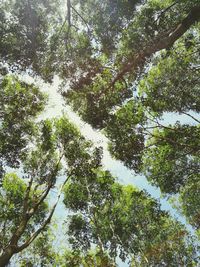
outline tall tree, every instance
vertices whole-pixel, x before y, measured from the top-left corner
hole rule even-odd
[[[120,28],[116,36],[119,45],[110,49],[110,53],[105,55],[100,49],[98,55],[103,65],[97,74],[84,82],[82,79],[63,94],[67,101],[82,117],[86,121],[96,128],[105,128],[105,132],[110,140],[109,150],[115,158],[122,160],[126,166],[137,172],[145,173],[149,181],[158,186],[164,194],[172,194],[183,192],[188,180],[192,185],[193,177],[198,181],[199,171],[199,148],[198,125],[200,121],[198,117],[199,109],[199,15],[199,1],[184,1],[180,2],[164,1],[148,1],[145,3],[139,2],[127,23]],[[193,120],[193,126],[177,124],[173,125],[163,125],[162,118],[168,112],[173,112],[184,115]],[[95,33],[99,26],[96,18],[96,24],[92,23],[91,27]],[[197,186],[195,196],[199,190]],[[101,43],[99,38],[97,42]]]
[[[159,187],[162,193],[171,197],[176,196],[176,206],[194,228],[199,230],[199,108],[200,104],[199,81],[199,27],[200,9],[199,0],[167,1],[152,0],[114,1],[67,0],[64,8],[60,1],[48,0],[8,0],[2,0],[0,8],[0,59],[2,64],[0,80],[1,99],[0,118],[0,238],[0,266],[5,266],[12,257],[38,241],[41,254],[41,260],[45,260],[40,242],[45,243],[45,234],[41,236],[47,229],[66,182],[64,205],[74,213],[68,220],[68,233],[73,250],[69,252],[60,260],[60,264],[114,266],[118,255],[124,260],[130,257],[132,266],[198,266],[199,260],[196,251],[196,244],[183,226],[160,209],[159,203],[146,193],[131,186],[126,187],[119,184],[113,176],[101,166],[102,150],[92,146],[66,117],[34,123],[36,116],[44,110],[48,99],[35,85],[24,82],[14,76],[6,75],[5,66],[10,71],[20,73],[24,71],[50,82],[55,74],[59,75],[64,85],[68,84],[69,88],[62,87],[60,91],[66,101],[83,119],[97,129],[103,129],[109,140],[109,150],[114,157],[124,162],[126,166],[135,172],[145,174],[149,182]],[[192,120],[191,124],[167,124],[162,118],[170,112],[186,116]],[[48,197],[54,189],[58,196],[53,206],[48,205]],[[60,170],[64,171],[65,180],[58,191]],[[89,253],[91,245],[95,245],[97,249],[93,256]],[[52,257],[50,249],[46,256],[47,261]]]

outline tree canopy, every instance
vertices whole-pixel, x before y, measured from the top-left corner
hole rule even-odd
[[[2,0],[0,4],[0,194],[0,267],[9,266],[61,266],[110,267],[119,266],[121,260],[130,266],[152,267],[150,266],[199,266],[200,206],[200,48],[200,5],[199,0],[136,0],[132,1],[118,0],[68,0],[64,2],[55,0]],[[91,125],[94,130],[99,131],[108,138],[108,150],[113,158],[120,161],[137,176],[146,177],[149,184],[159,188],[162,195],[170,201],[180,216],[186,218],[187,226],[161,208],[160,201],[147,192],[132,185],[124,185],[102,164],[103,148],[95,145],[87,139],[66,113],[59,117],[43,119],[40,115],[48,112],[48,96],[35,81],[51,84],[57,74],[61,83],[58,90],[66,104],[85,122]],[[63,227],[67,240],[55,247],[54,240],[59,233],[55,228],[53,219]],[[66,216],[63,222],[56,221],[55,210],[62,201]],[[32,84],[27,80],[25,74],[33,78]],[[172,115],[177,117],[175,124],[171,119]]]

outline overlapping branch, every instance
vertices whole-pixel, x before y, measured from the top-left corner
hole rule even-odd
[[[127,74],[135,71],[140,67],[144,65],[146,58],[150,57],[155,53],[161,50],[171,48],[176,41],[193,25],[200,20],[200,6],[195,6],[197,7],[192,8],[188,15],[174,28],[170,30],[161,36],[158,37],[154,40],[153,40],[152,44],[140,50],[134,57],[130,58],[128,62],[126,62],[121,70],[116,76],[113,80],[111,84],[112,86],[119,80],[120,80]]]

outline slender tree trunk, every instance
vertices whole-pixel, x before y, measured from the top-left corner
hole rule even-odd
[[[18,241],[20,238],[22,234],[23,234],[29,219],[29,217],[25,217],[27,218],[23,218],[18,228],[10,240],[10,242],[8,246],[7,246],[3,252],[0,257],[0,267],[2,267],[7,266],[11,258],[17,251],[17,245]]]

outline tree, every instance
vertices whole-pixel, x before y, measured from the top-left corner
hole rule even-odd
[[[53,240],[55,237],[50,229],[46,229],[48,230],[43,231],[39,237],[26,249],[24,253],[18,254],[16,259],[14,258],[12,262],[19,262],[19,266],[21,267],[30,266],[28,267],[39,266],[56,266],[57,263],[58,265],[59,259],[56,250],[53,249],[52,244]]]
[[[76,143],[79,142],[80,135],[77,129],[65,118],[55,121],[46,120],[41,122],[37,125],[34,121],[34,117],[43,110],[46,97],[34,86],[21,82],[16,78],[7,76],[2,80],[1,87],[2,92],[1,119],[1,133],[2,137],[1,154],[1,159],[3,170],[1,182],[0,200],[1,210],[1,239],[0,248],[1,252],[0,259],[0,265],[5,266],[13,255],[20,252],[30,245],[42,231],[44,231],[50,222],[61,193],[59,192],[55,203],[52,207],[48,207],[47,202],[47,198],[50,192],[55,186],[57,177],[61,169],[61,160],[67,155],[66,146],[71,150],[75,150]],[[8,173],[7,167],[13,168],[14,173]],[[16,173],[19,167],[21,168],[20,177]]]
[[[109,54],[104,55],[101,49],[99,58],[104,65],[101,71],[83,83],[82,79],[63,94],[67,101],[82,117],[86,121],[96,128],[103,128],[110,141],[109,148],[114,157],[123,161],[126,166],[137,172],[145,173],[150,182],[160,187],[162,192],[173,194],[184,191],[185,182],[195,176],[199,175],[199,163],[198,128],[199,120],[197,114],[193,116],[191,112],[199,113],[199,32],[198,28],[199,14],[199,5],[196,1],[170,2],[149,1],[145,4],[141,3],[139,12],[133,13],[126,26],[118,31],[118,46],[111,49]],[[166,126],[162,124],[162,118],[168,111],[186,115],[198,125],[170,125]],[[98,19],[91,27],[95,31],[99,28]],[[195,188],[198,195],[199,188]],[[162,131],[162,135],[156,135]]]
[[[2,182],[0,195],[1,201],[1,243],[0,248],[1,252],[0,261],[0,266],[5,266],[13,255],[21,251],[29,245],[46,225],[52,214],[48,214],[48,208],[47,204],[44,200],[50,189],[53,185],[53,181],[45,181],[44,171],[46,170],[48,179],[54,179],[54,175],[56,176],[59,170],[56,154],[51,152],[51,158],[47,161],[49,165],[43,166],[43,170],[38,165],[34,167],[34,159],[39,156],[39,151],[31,151],[30,145],[37,141],[36,137],[39,133],[39,129],[36,125],[33,120],[36,115],[44,109],[45,97],[35,86],[24,83],[20,83],[18,79],[9,76],[4,78],[1,84],[2,95],[1,116],[1,163],[4,168],[2,173],[7,173],[2,176],[1,181]],[[8,173],[7,170],[7,166],[15,169],[23,166],[24,172],[24,177],[28,180],[24,181],[14,173]],[[41,157],[43,152],[43,158],[40,158],[40,164],[45,164],[45,157],[47,151],[40,151]],[[45,184],[49,187],[41,189]]]
[[[69,267],[71,266],[73,267],[78,266],[91,267],[89,266],[95,267],[95,266],[99,267],[103,266],[108,267],[115,267],[115,265],[109,257],[108,255],[104,254],[105,255],[100,255],[98,251],[94,250],[96,251],[89,251],[88,254],[84,255],[79,251],[65,251],[64,255],[61,257],[61,261],[60,266],[65,266]]]
[[[1,157],[1,166],[5,165],[11,167],[18,167],[23,156],[23,149],[26,147],[29,140],[36,130],[34,125],[33,120],[44,108],[46,101],[46,96],[39,91],[38,88],[33,85],[29,85],[23,82],[20,82],[17,78],[10,76],[5,76],[1,81],[0,89],[1,91],[1,97],[0,101],[1,107],[0,115],[1,123],[1,128],[0,132],[1,138],[1,149],[0,153]]]
[[[42,246],[47,240],[46,232],[64,187],[64,205],[75,213],[67,219],[69,239],[72,247],[60,260],[60,264],[114,266],[118,255],[124,260],[129,257],[133,266],[197,266],[199,262],[196,244],[183,226],[160,209],[159,203],[145,192],[133,187],[120,185],[112,175],[101,165],[102,149],[96,148],[82,136],[80,131],[65,116],[59,119],[35,121],[38,114],[44,111],[48,98],[34,85],[22,81],[20,75],[25,71],[50,83],[56,73],[69,88],[61,87],[60,92],[68,104],[87,122],[95,128],[103,131],[109,139],[109,149],[112,155],[136,173],[144,174],[149,182],[159,187],[162,193],[171,197],[177,196],[177,209],[187,217],[190,224],[199,229],[199,116],[199,30],[200,6],[198,0],[168,1],[147,0],[125,1],[89,1],[67,0],[65,8],[57,1],[52,0],[32,1],[27,0],[11,1],[2,0],[0,8],[0,59],[2,63],[0,87],[1,92],[0,129],[0,219],[0,266],[5,266],[13,256],[31,246],[38,245],[42,261],[30,262],[31,254],[25,264],[46,264],[52,256],[51,251],[47,245],[48,255],[43,255]],[[190,124],[175,123],[166,125],[162,118],[170,112],[186,116],[194,122]],[[48,197],[53,189],[57,191],[57,199],[52,207],[48,203]],[[62,172],[65,178],[60,187],[58,177]],[[91,245],[97,246],[94,255],[90,256]],[[6,65],[9,71],[19,76],[6,74]]]
[[[77,182],[67,184],[65,190],[65,198],[64,202],[66,206],[76,213],[70,217],[68,234],[70,238],[69,241],[75,251],[85,251],[86,255],[92,245],[96,244],[102,259],[106,250],[115,265],[118,254],[123,261],[128,258],[132,258],[132,261],[143,266],[160,266],[161,262],[165,266],[169,265],[172,266],[192,266],[198,262],[198,257],[196,257],[195,247],[190,239],[186,230],[182,225],[175,221],[171,220],[168,214],[160,210],[159,204],[147,194],[139,191],[135,188],[131,186],[125,187],[114,182],[109,173],[95,172],[89,176],[82,171],[82,177],[72,177]],[[96,173],[96,180],[93,179]]]
[[[164,49],[173,49],[173,45],[180,37],[184,38],[184,34],[199,20],[199,7],[197,2],[185,1],[181,3],[176,2],[171,6],[166,0],[163,4],[161,1],[148,1],[148,3],[141,6],[140,10],[129,22],[124,28],[122,35],[115,53],[112,50],[111,57],[106,59],[101,71],[84,84],[84,82],[76,83],[76,87],[72,86],[72,90],[69,90],[64,94],[68,103],[70,103],[79,114],[94,127],[101,128],[105,126],[105,120],[109,122],[108,118],[116,106],[121,106],[126,98],[130,98],[133,94],[132,87],[136,79],[139,79],[144,67],[155,53]],[[100,54],[99,60],[106,55]],[[102,22],[97,21],[95,26]]]
[[[1,4],[0,14],[1,18],[0,22],[1,28],[0,33],[2,37],[0,43],[0,51],[1,61],[5,61],[10,65],[13,72],[30,69],[29,71],[33,70],[36,74],[41,75],[42,72],[48,81],[52,78],[52,77],[44,66],[44,62],[47,60],[46,53],[50,50],[49,33],[55,30],[58,21],[61,19],[59,11],[57,8],[57,2],[53,1],[29,1],[25,0],[15,1],[10,0],[6,1],[3,0]]]

